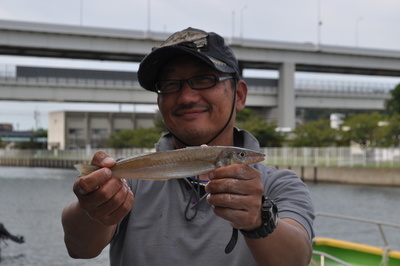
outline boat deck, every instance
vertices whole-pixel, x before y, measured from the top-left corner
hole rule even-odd
[[[370,266],[368,265],[385,266],[400,265],[400,251],[395,251],[391,250],[385,234],[382,227],[391,227],[400,229],[400,224],[389,223],[373,220],[359,218],[326,213],[317,213],[316,216],[322,216],[337,219],[348,220],[363,223],[373,224],[377,226],[384,244],[384,247],[378,247],[347,241],[330,238],[316,237],[313,241],[313,256],[309,265],[315,266],[334,265],[355,265]]]

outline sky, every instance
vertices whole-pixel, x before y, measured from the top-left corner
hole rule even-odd
[[[225,37],[239,37],[251,39],[300,43],[308,43],[394,50],[400,52],[400,0],[367,1],[363,0],[248,0],[244,1],[234,0],[194,0],[190,1],[184,0],[52,0],[0,0],[0,20],[8,20],[109,28],[164,32],[171,33],[181,30],[190,26],[216,32]],[[143,106],[100,104],[96,105],[86,104],[73,105],[69,104],[5,102],[0,101],[0,123],[12,123],[15,130],[26,130],[40,128],[47,128],[47,116],[49,111],[68,110],[83,110],[93,111],[97,110],[122,111],[138,110],[153,111],[155,106],[144,108]],[[84,66],[91,69],[136,70],[137,64],[126,63],[34,58],[0,56],[0,73],[13,65],[28,65],[66,67]],[[298,74],[299,78],[372,80],[372,77],[327,76],[310,76]],[[374,78],[373,80],[396,83],[400,82],[400,77],[393,78]],[[269,73],[272,77],[276,73]]]

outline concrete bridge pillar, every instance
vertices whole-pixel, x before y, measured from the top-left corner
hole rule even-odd
[[[279,72],[278,88],[277,111],[277,121],[278,127],[285,128],[289,127],[294,130],[295,126],[295,72],[295,62],[285,62],[280,65]]]

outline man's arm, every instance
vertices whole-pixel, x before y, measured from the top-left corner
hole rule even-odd
[[[264,192],[263,183],[262,185],[260,174],[256,169],[246,165],[233,165],[219,168],[209,174],[210,181],[206,187],[206,191],[210,193],[206,199],[214,208],[214,212],[219,216],[229,221],[234,228],[250,231],[255,229],[261,226],[262,222],[261,214],[262,206],[261,198]],[[255,259],[259,265],[307,265],[311,257],[311,245],[307,231],[297,222],[291,219],[279,219],[278,224],[273,233],[272,233],[265,238],[257,239],[244,238]]]
[[[278,224],[273,233],[272,233],[265,238],[259,239],[253,239],[245,238],[246,242],[250,249],[255,259],[259,265],[307,265],[310,261],[312,253],[312,250],[308,235],[305,229],[297,222],[291,219],[285,218],[283,219],[279,219]]]
[[[116,162],[104,152],[99,151],[95,154],[91,164],[104,167],[86,176],[81,177],[76,180],[74,184],[73,190],[78,199],[65,207],[62,213],[62,223],[64,231],[64,239],[69,255],[75,258],[92,258],[97,256],[108,244],[111,240],[115,232],[117,225],[130,211],[133,203],[133,194],[127,185],[125,181],[117,178],[112,178],[110,169]]]

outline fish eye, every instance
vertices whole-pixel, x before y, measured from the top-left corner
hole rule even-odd
[[[244,158],[246,154],[245,153],[245,152],[240,152],[239,151],[238,156],[243,158],[243,156]]]

